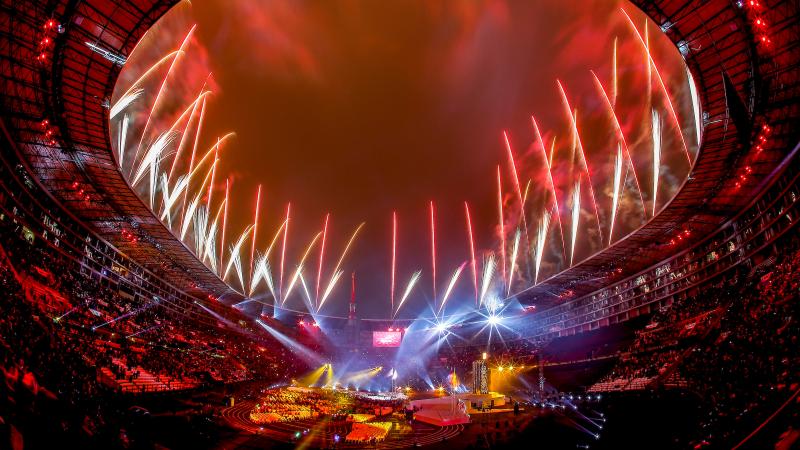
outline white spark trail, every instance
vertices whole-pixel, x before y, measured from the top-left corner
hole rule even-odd
[[[129,115],[126,114],[122,119],[119,133],[118,146],[118,163],[120,170],[123,165],[127,141],[128,130],[130,119]]]
[[[304,267],[305,261],[309,254],[312,249],[319,238],[323,232],[318,232],[314,237],[301,258],[301,259],[294,274],[286,291],[285,295],[282,295],[281,304],[284,305],[298,279]]]
[[[658,113],[654,108],[652,111],[652,126],[653,160],[653,216],[656,212],[657,202],[657,196],[659,183],[661,159],[662,141],[662,122]]]
[[[518,253],[519,253],[521,234],[519,228],[517,228],[512,246],[512,250],[510,264],[510,268],[509,272],[506,293],[507,297],[510,293],[511,288],[514,274],[516,270]]]
[[[575,184],[572,201],[572,221],[571,226],[572,235],[570,259],[570,266],[573,266],[574,257],[574,253],[580,214],[580,178]]]
[[[702,127],[701,110],[697,88],[693,76],[687,66],[687,75],[691,99],[695,120],[696,144],[699,146],[702,134]]]
[[[120,113],[141,96],[144,92],[144,90],[140,88],[131,91],[127,93],[118,101],[110,108],[110,113],[109,120],[113,119]]]
[[[613,232],[620,199],[621,192],[620,191],[622,179],[622,164],[623,166],[621,144],[618,144],[618,149],[615,161],[612,202],[611,221],[609,232],[609,246],[612,242]]]
[[[403,295],[401,298],[397,308],[394,314],[396,314],[400,309],[409,296],[421,276],[422,271],[418,269],[412,276],[407,285]]]
[[[479,304],[482,305],[484,302],[485,297],[487,293],[496,269],[496,260],[494,255],[490,255],[484,259],[481,290],[480,296],[480,300]]]
[[[460,275],[468,262],[464,262],[456,269],[452,276],[442,299],[441,304],[439,308],[439,312],[442,311],[454,288],[458,280]]]
[[[541,263],[545,248],[546,240],[549,229],[550,221],[550,213],[546,210],[545,210],[540,221],[537,236],[535,255],[535,279],[534,284],[538,284],[538,278],[541,266]]]

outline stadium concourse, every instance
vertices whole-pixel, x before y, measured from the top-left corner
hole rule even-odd
[[[456,315],[440,314],[449,293],[436,292],[434,247],[434,316],[395,317],[421,275],[417,271],[395,300],[395,238],[392,244],[391,314],[375,318],[359,317],[354,274],[348,315],[320,315],[322,303],[291,311],[271,278],[279,266],[282,288],[284,259],[271,262],[268,249],[256,264],[256,218],[228,252],[223,221],[218,245],[211,196],[220,140],[214,154],[208,173],[195,200],[183,198],[182,221],[170,219],[169,205],[178,205],[164,174],[161,210],[136,188],[143,179],[160,186],[156,168],[162,155],[144,156],[140,174],[121,169],[125,139],[113,131],[120,109],[111,100],[122,71],[137,46],[179,2],[172,0],[0,0],[0,288],[0,449],[59,448],[404,448],[781,449],[800,448],[800,204],[800,4],[793,0],[635,0],[623,6],[648,16],[684,61],[697,96],[697,151],[686,179],[659,211],[645,212],[646,221],[612,243],[539,279],[541,253],[522,245],[519,281],[526,283],[512,295],[510,276],[505,298],[493,303],[480,301],[475,249],[452,279],[473,277],[476,304]],[[501,187],[502,270],[514,275],[521,228],[506,241]],[[308,250],[286,276],[286,290],[313,291],[302,273]],[[599,216],[579,207],[581,175],[569,210],[554,199],[556,217]],[[250,262],[249,283],[268,286],[272,294],[255,295],[242,279]],[[232,256],[251,234],[253,243],[247,263]],[[183,235],[201,226],[214,231],[190,244]],[[647,76],[660,73],[644,39]],[[619,143],[615,186],[623,179],[623,143]],[[186,110],[190,123],[205,110],[204,99]],[[567,105],[571,133],[578,138],[577,113]],[[285,249],[289,223],[288,208],[281,230]],[[310,243],[325,248],[326,228]],[[333,269],[330,290],[345,271]],[[677,114],[669,98],[665,122]],[[205,219],[190,215],[185,210],[204,210]],[[515,199],[525,201],[517,179]]]

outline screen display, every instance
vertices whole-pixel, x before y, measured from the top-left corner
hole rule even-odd
[[[399,347],[401,342],[402,336],[401,331],[373,331],[373,347]]]

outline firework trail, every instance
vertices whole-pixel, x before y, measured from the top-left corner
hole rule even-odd
[[[135,89],[129,93],[127,93],[121,97],[119,101],[114,104],[110,109],[109,120],[113,119],[120,113],[136,100],[144,93],[144,89],[138,88],[140,89]]]
[[[468,262],[463,262],[455,271],[451,277],[446,290],[443,296],[438,312],[441,313],[455,286],[459,277],[467,263]]]
[[[148,77],[162,64],[172,58],[176,57],[180,53],[184,53],[179,50],[174,50],[164,56],[158,61],[149,67],[137,80],[133,82],[130,86],[119,98],[123,98],[131,94],[144,79]]]
[[[190,177],[203,165],[209,156],[213,153],[215,157],[213,161],[216,165],[218,158],[219,150],[224,142],[236,135],[234,132],[229,132],[221,138],[218,138],[216,143],[210,148],[196,164],[194,162],[194,152],[193,150],[192,164],[190,164]],[[184,192],[184,203],[189,194],[189,189],[187,188]],[[182,212],[183,216],[181,220],[185,219],[186,213],[185,202]],[[205,183],[204,183],[198,191],[203,191],[204,189]]]
[[[398,312],[409,296],[418,280],[420,279],[421,274],[421,270],[417,270],[419,271],[414,272],[406,287],[406,288],[398,304],[397,309],[394,313],[393,316]]]
[[[618,78],[617,45],[618,40],[615,35],[613,47],[612,68],[612,97],[611,102],[613,107],[616,107],[616,103],[618,95]]]
[[[197,97],[192,103],[191,106],[192,108],[189,117],[185,126],[172,163],[169,174],[169,178],[171,179],[177,166],[178,161],[180,160],[180,156],[186,140],[189,135],[189,131],[191,126],[192,120],[195,117],[197,109],[201,99],[205,102],[205,96],[211,93],[211,91],[205,91],[205,83]]]
[[[305,261],[309,254],[311,250],[321,235],[321,232],[318,232],[314,237],[311,242],[308,246],[303,254],[295,272],[287,288],[286,294],[282,296],[281,301],[281,305],[285,304],[303,269]]]
[[[280,262],[278,294],[283,300],[283,282],[285,262],[285,258],[289,229],[290,211],[291,203],[287,203],[286,216],[284,223],[283,241]]]
[[[224,202],[225,206],[223,214],[221,234],[220,245],[220,250],[219,259],[221,265],[224,259],[224,247],[227,221],[229,205],[229,197],[231,185],[230,178],[226,178],[225,196],[225,200]]]
[[[697,88],[690,70],[689,70],[687,66],[686,71],[690,94],[695,120],[696,141],[698,146],[700,145],[702,129],[701,123],[701,112]]]
[[[572,235],[570,259],[570,266],[573,266],[574,257],[574,253],[580,214],[580,178],[575,184],[572,198],[572,221],[571,225],[572,229]]]
[[[518,255],[519,250],[519,246],[521,235],[519,228],[517,228],[512,246],[512,250],[510,264],[510,269],[508,273],[508,279],[506,289],[506,296],[510,295],[511,285],[512,287],[513,276],[516,270],[516,263]]]
[[[620,197],[620,191],[622,179],[622,171],[623,159],[621,147],[621,144],[618,144],[618,149],[615,161],[612,201],[611,222],[609,233],[609,245],[611,245],[616,216],[618,209]]]
[[[431,239],[431,252],[432,274],[432,279],[433,301],[435,305],[437,300],[436,281],[436,254],[435,231],[435,215],[434,204],[431,200],[429,204],[430,208],[430,217]]]
[[[653,216],[656,213],[657,197],[659,182],[662,144],[661,131],[661,120],[657,111],[653,108],[652,113],[652,129],[653,151]]]
[[[559,227],[560,234],[562,245],[563,258],[566,260],[565,242],[562,223],[560,217],[559,204],[553,177],[552,174],[552,160],[555,149],[555,137],[553,140],[550,157],[548,158],[543,140],[536,120],[534,116],[531,116],[532,124],[537,142],[542,151],[543,158],[547,168],[548,179],[553,197],[553,205],[557,222]]]
[[[301,272],[299,277],[301,286],[302,286],[305,296],[305,297],[307,308],[310,312],[313,308],[313,303],[311,302],[315,301],[312,298],[306,282]]]
[[[647,209],[643,197],[642,190],[640,186],[634,162],[630,153],[622,128],[612,104],[608,97],[602,84],[596,74],[592,70],[591,72],[598,92],[605,102],[614,125],[618,140],[622,145],[622,149],[626,158],[630,164],[633,177],[638,194],[639,194],[641,206],[645,217]]]
[[[317,312],[319,312],[325,301],[329,296],[343,273],[343,270],[339,270],[334,273],[329,282],[325,290],[317,308]]]
[[[671,97],[661,76],[657,65],[652,57],[646,44],[637,28],[630,17],[624,9],[620,8],[630,25],[632,30],[645,50],[650,66],[651,65],[664,97],[664,102],[677,129],[687,161],[691,166],[691,157],[682,130],[681,124],[678,117]]]
[[[479,304],[482,305],[484,304],[485,297],[488,292],[491,282],[495,272],[496,266],[496,261],[494,255],[490,255],[484,259],[482,279],[481,284],[480,299]]]
[[[257,193],[254,216],[253,225],[253,234],[251,242],[249,269],[248,279],[252,282],[255,259],[255,250],[257,238],[257,229],[259,221],[259,213],[261,201],[262,187],[261,183],[258,186]],[[252,296],[252,289],[249,294]],[[210,188],[209,190],[209,199],[210,197]]]
[[[588,165],[588,161],[586,158],[579,133],[575,116],[573,116],[569,101],[560,80],[557,80],[557,82],[568,117],[569,116],[576,145],[581,155],[581,159],[587,176],[587,181],[595,215],[599,238],[602,246],[602,234],[597,203],[593,188],[590,170]]]
[[[118,157],[119,167],[122,168],[125,153],[125,149],[130,119],[129,115],[124,115],[122,120],[119,134],[118,145]]]
[[[479,301],[478,289],[478,285],[477,266],[476,262],[474,241],[473,232],[469,208],[468,204],[465,200],[464,204],[465,208],[466,220],[470,249],[470,253],[472,269],[474,290],[475,295],[476,307]]]
[[[538,278],[541,266],[541,263],[544,252],[546,240],[550,222],[550,215],[546,210],[542,216],[539,225],[535,253],[535,278],[534,284],[538,284]]]
[[[234,259],[234,264],[237,276],[240,282],[240,284],[242,288],[242,292],[244,292],[245,288],[242,269],[242,265],[241,258],[239,254],[238,253]]]
[[[190,204],[189,208],[185,212],[182,222],[181,232],[180,239],[183,240],[188,229],[189,224],[198,205],[201,200],[202,194],[207,183],[214,168],[218,162],[216,159],[209,169],[202,183],[198,193]]]
[[[224,281],[227,277],[232,266],[236,264],[240,270],[241,266],[241,262],[240,251],[243,244],[249,235],[251,231],[252,225],[249,225],[242,233],[234,245],[232,245],[229,252],[231,256],[229,259],[224,271],[223,272],[222,278]],[[244,291],[244,285],[243,288]]]
[[[322,240],[320,248],[319,258],[318,265],[318,269],[316,281],[314,302],[318,305],[316,305],[318,308],[319,300],[319,294],[323,263],[324,253],[326,241],[328,225],[329,221],[329,212],[325,217],[322,235]]]
[[[525,201],[526,199],[521,190],[521,186],[519,182],[518,174],[513,153],[508,136],[507,132],[503,131],[503,135],[506,148],[512,170],[513,180],[520,204],[520,215],[526,236],[526,242],[529,242],[527,235],[527,221],[525,211]]]
[[[331,293],[336,283],[344,272],[340,268],[340,267],[351,246],[359,232],[365,224],[362,222],[355,230],[351,236],[343,251],[334,268],[332,277],[329,281],[328,285],[318,305],[317,311],[319,311],[328,297]]]
[[[210,208],[212,197],[214,182],[216,175],[216,170],[217,166],[215,165],[211,170],[211,176],[207,191],[206,203],[206,207]],[[219,161],[219,138],[216,146],[214,156],[214,161]]]
[[[197,25],[193,25],[185,37],[173,59],[163,79],[152,106],[151,107],[148,116],[141,134],[140,139],[134,158],[135,163],[150,125],[153,114],[156,110],[159,104],[159,101],[166,87],[167,82],[176,64],[179,59],[180,55],[184,53],[184,48],[188,43]]]
[[[275,233],[270,244],[264,253],[259,256],[255,274],[251,283],[251,292],[254,291],[260,280],[264,279],[274,299],[277,299],[274,286],[271,270],[271,266],[269,263],[269,257],[273,248],[282,232],[286,224],[285,220]]]
[[[394,312],[395,279],[396,275],[396,264],[397,230],[397,221],[396,212],[393,211],[392,220],[392,244],[391,263],[390,296],[391,308]]]
[[[180,196],[183,190],[188,186],[190,179],[189,175],[186,175],[179,177],[173,190],[170,192],[168,176],[162,172],[162,192],[163,200],[162,198],[163,209],[162,214],[160,217],[161,221],[166,220],[168,228],[172,229],[172,219],[171,217],[172,213],[171,209],[175,202]]]
[[[135,186],[140,182],[145,174],[148,170],[152,173],[154,164],[158,161],[162,154],[165,153],[168,147],[176,137],[175,132],[166,132],[161,134],[150,147],[149,147],[137,169],[135,175],[132,180],[131,184]]]
[[[189,172],[192,172],[195,166],[195,159],[203,125],[205,116],[206,102],[206,98],[204,98],[200,109],[200,114],[195,132],[195,137],[192,149],[189,166]],[[182,208],[182,212],[186,212],[185,211],[186,204],[188,194],[184,196]]]
[[[497,169],[498,204],[498,209],[501,241],[500,246],[501,264],[501,278],[504,282],[506,278],[506,246],[504,222],[503,199],[502,183],[501,178],[500,167],[498,164]]]

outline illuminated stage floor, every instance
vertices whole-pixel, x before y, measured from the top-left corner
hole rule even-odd
[[[221,413],[222,417],[232,426],[244,432],[244,436],[238,440],[240,445],[256,445],[249,442],[267,441],[271,442],[304,445],[310,448],[326,448],[334,444],[334,435],[345,436],[349,430],[348,426],[340,422],[335,424],[324,419],[316,420],[304,420],[276,423],[260,426],[252,422],[248,417],[256,402],[250,400],[238,401],[235,406],[224,409]],[[420,446],[437,443],[453,438],[463,431],[464,425],[458,425],[439,427],[416,422],[410,426],[404,421],[394,418],[384,420],[395,422],[395,427],[384,442],[378,444],[377,448],[406,448],[416,445]],[[336,448],[352,448],[375,447],[368,445],[362,445],[347,443],[342,439]],[[299,441],[295,436],[299,431],[300,435]],[[307,434],[303,434],[305,430],[309,430]]]

